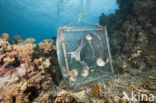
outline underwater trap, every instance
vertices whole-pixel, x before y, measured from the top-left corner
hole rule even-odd
[[[69,86],[70,87],[78,87],[86,84],[92,82],[94,82],[103,78],[106,78],[113,74],[113,68],[111,58],[109,43],[107,31],[106,27],[90,27],[92,28],[84,27],[66,27],[58,29],[57,42],[57,52],[59,65],[63,76],[66,82]]]

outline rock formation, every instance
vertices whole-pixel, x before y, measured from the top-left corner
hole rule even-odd
[[[123,59],[134,68],[142,69],[153,68],[155,67],[154,63],[156,58],[156,12],[156,1],[154,0],[127,0],[129,1],[121,0],[117,0],[117,2],[119,6],[119,10],[117,10],[115,14],[108,15],[106,19],[110,38],[111,50],[113,55],[113,59],[119,57]]]

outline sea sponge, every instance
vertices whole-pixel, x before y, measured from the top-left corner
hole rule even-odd
[[[101,89],[97,83],[93,88],[92,90],[92,94],[94,97],[99,98],[102,96]]]
[[[44,51],[45,54],[49,54],[52,50],[56,50],[56,46],[54,46],[54,40],[45,40],[39,44],[39,48]]]

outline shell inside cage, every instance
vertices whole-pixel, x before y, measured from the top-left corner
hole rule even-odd
[[[86,38],[88,41],[92,40],[92,37],[89,33],[88,35],[87,33]]]
[[[68,27],[62,32],[58,33],[57,38],[57,43],[56,41],[57,47],[57,52],[58,60],[62,75],[64,79],[69,87],[74,88],[79,88],[79,87],[84,85],[85,84],[91,83],[100,79],[101,78],[105,77],[110,76],[112,68],[111,65],[111,61],[109,57],[109,53],[110,55],[108,48],[109,46],[107,38],[106,30],[104,31],[99,28],[95,27]]]
[[[101,67],[105,66],[105,63],[103,59],[102,58],[98,58],[96,61],[96,64]]]
[[[88,66],[84,66],[82,71],[81,76],[86,77],[89,75],[89,67]]]
[[[69,73],[71,82],[72,81],[76,81],[77,79],[78,74],[78,70],[77,69],[72,69]]]

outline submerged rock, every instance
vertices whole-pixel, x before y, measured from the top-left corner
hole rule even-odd
[[[113,55],[115,58],[121,55],[125,55],[127,58],[133,58],[135,59],[131,59],[128,63],[130,63],[132,67],[138,69],[153,68],[154,64],[150,64],[146,62],[151,62],[151,60],[150,59],[146,60],[146,57],[150,57],[149,58],[154,55],[156,55],[156,51],[155,47],[156,41],[155,29],[153,28],[156,28],[156,18],[155,20],[156,14],[156,1],[154,0],[127,0],[129,1],[121,0],[117,0],[117,2],[119,5],[119,9],[113,16],[112,14],[107,17],[105,21],[107,21],[108,31],[108,33],[110,37],[111,50]],[[144,63],[140,63],[140,59],[141,60],[143,59],[145,60]],[[138,55],[138,51],[143,51],[139,54]],[[131,63],[137,59],[135,63]]]

